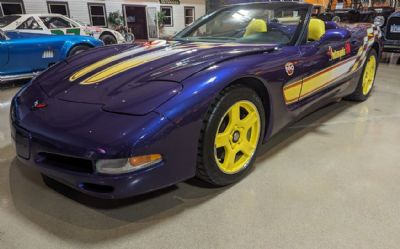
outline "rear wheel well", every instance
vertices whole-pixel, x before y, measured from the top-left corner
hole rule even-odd
[[[117,39],[115,35],[112,33],[108,31],[105,31],[101,33],[99,37],[99,38],[105,35],[110,35],[114,37],[116,39]]]
[[[270,119],[271,111],[270,98],[269,93],[263,82],[259,79],[252,77],[245,77],[236,80],[231,83],[227,87],[234,85],[243,85],[248,87],[254,90],[261,99],[263,104],[265,116],[265,119],[267,124],[265,132],[268,133],[269,127],[271,125],[269,121],[272,119]]]

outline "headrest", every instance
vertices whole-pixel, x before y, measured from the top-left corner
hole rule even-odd
[[[261,19],[253,19],[248,25],[246,29],[246,31],[243,37],[246,37],[254,34],[259,33],[267,32],[267,25],[266,21],[265,21]]]
[[[321,39],[320,38],[325,34],[325,25],[324,21],[315,18],[311,18],[310,21],[308,28],[308,40],[312,41],[316,41]]]

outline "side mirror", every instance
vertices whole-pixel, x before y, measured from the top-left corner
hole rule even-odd
[[[337,29],[331,29],[327,30],[325,34],[321,37],[320,42],[323,43],[339,41],[344,41],[350,38],[351,37],[351,33],[346,29],[339,28]]]

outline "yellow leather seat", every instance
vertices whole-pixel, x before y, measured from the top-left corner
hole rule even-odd
[[[267,25],[266,21],[265,21],[261,19],[253,19],[248,25],[246,29],[246,31],[243,37],[246,37],[254,34],[259,33],[267,32]]]
[[[326,30],[324,21],[315,18],[311,18],[310,21],[308,28],[308,40],[311,41],[318,41],[324,35]]]

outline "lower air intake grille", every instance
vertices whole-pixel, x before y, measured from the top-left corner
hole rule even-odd
[[[45,165],[50,167],[57,168],[70,171],[82,173],[92,173],[94,172],[93,165],[92,161],[84,159],[65,156],[56,154],[48,153],[39,153],[37,159],[36,158],[37,163]]]

